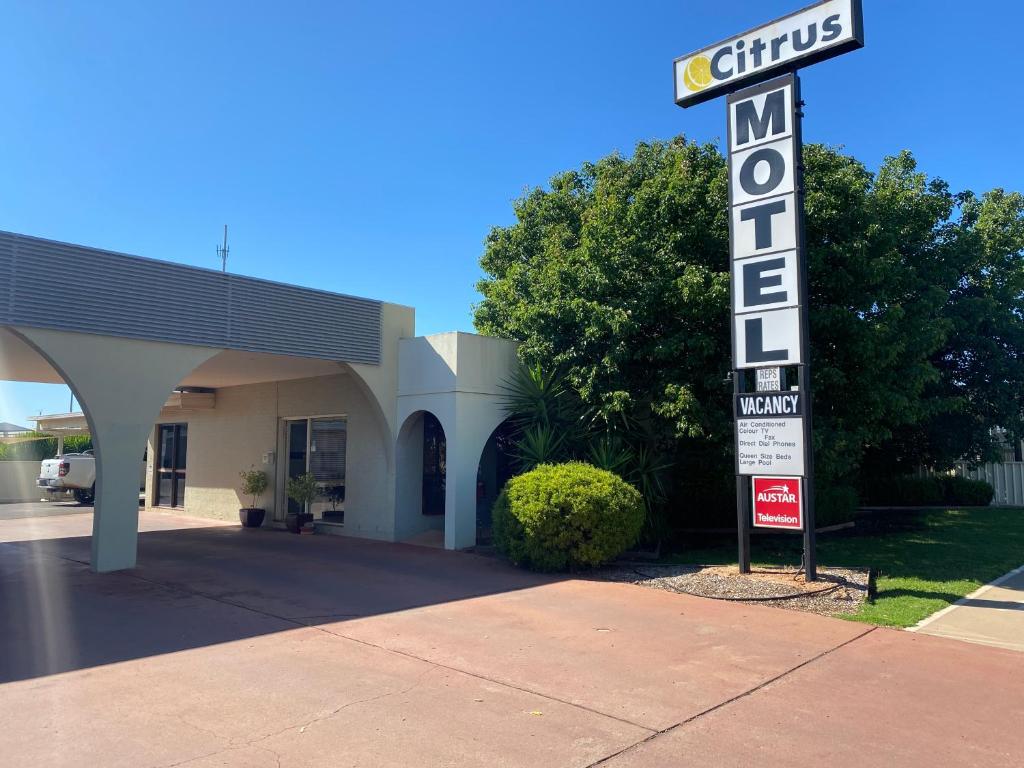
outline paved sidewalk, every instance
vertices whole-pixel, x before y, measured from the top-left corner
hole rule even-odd
[[[956,603],[924,620],[910,630],[919,633],[1024,652],[1024,565],[974,592]]]
[[[772,608],[731,604],[624,584],[540,576],[513,569],[495,558],[329,536],[304,536],[144,514],[140,542],[139,568],[101,576],[88,571],[87,514],[0,524],[0,659],[0,762],[14,766],[88,766],[92,768],[343,768],[347,767],[644,768],[691,766],[789,768],[793,765],[1020,768],[1024,761],[1024,668],[1019,653]]]

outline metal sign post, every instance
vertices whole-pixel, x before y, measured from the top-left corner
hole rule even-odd
[[[736,478],[739,570],[750,572],[750,530],[753,510],[755,526],[803,531],[805,579],[816,581],[815,520],[807,264],[805,245],[802,125],[803,105],[796,68],[864,46],[861,0],[824,0],[818,3],[675,61],[676,104],[685,107],[727,94],[728,172],[734,402],[736,433]],[[786,367],[796,368],[797,387],[786,390]],[[748,391],[750,369],[754,370],[755,392]]]

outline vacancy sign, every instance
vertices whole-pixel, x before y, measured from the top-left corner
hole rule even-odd
[[[785,71],[808,65],[863,46],[864,41],[860,0],[825,0],[748,32],[674,60],[675,104],[686,107],[706,101],[742,86],[762,81]]]
[[[796,126],[794,77],[789,75],[728,96],[729,172],[729,194],[732,228],[733,316],[735,369],[798,364],[803,363],[799,285],[800,261],[797,204],[797,166],[800,143]]]
[[[803,530],[802,482],[800,477],[762,477],[756,476],[752,478],[753,498],[753,526],[758,527]]]

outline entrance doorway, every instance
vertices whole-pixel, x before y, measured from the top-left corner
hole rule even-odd
[[[166,507],[183,507],[185,498],[187,454],[187,437],[188,423],[183,424],[162,424],[158,426],[157,459],[156,505]]]
[[[285,420],[286,464],[286,480],[298,477],[308,472],[312,474],[320,487],[321,495],[304,510],[293,500],[287,497],[286,482],[283,491],[285,504],[279,505],[279,509],[287,508],[288,513],[312,512],[315,519],[341,523],[344,519],[347,441],[347,418],[343,415],[332,415]]]

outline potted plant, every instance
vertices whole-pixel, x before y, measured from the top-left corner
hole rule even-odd
[[[299,508],[297,514],[289,511],[286,517],[286,526],[292,533],[299,533],[304,525],[312,521],[313,517],[312,513],[306,510],[308,506],[320,496],[320,489],[315,477],[312,473],[308,473],[288,479],[286,490],[288,496]]]
[[[245,527],[261,527],[265,517],[265,510],[258,505],[268,486],[269,481],[266,473],[253,467],[240,473],[242,481],[242,492],[244,496],[251,498],[251,506],[239,510],[240,523]]]
[[[337,485],[328,488],[324,494],[325,499],[330,503],[331,511],[330,513],[332,517],[338,517],[338,505],[344,502],[345,498],[345,485]]]

